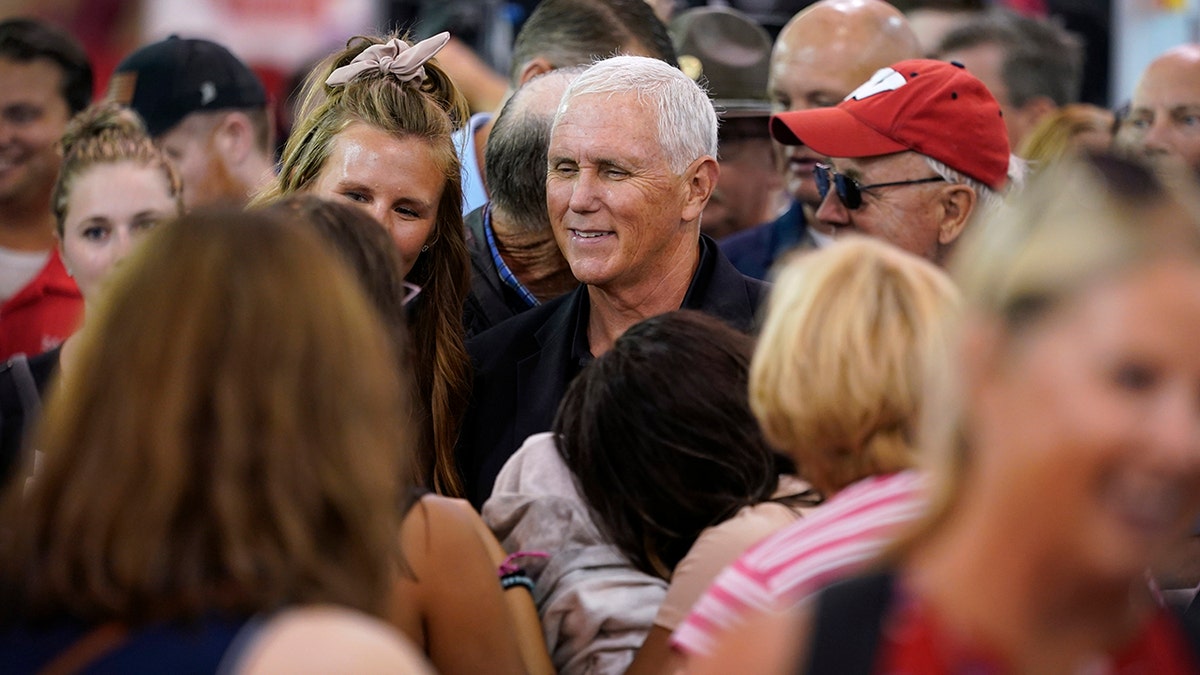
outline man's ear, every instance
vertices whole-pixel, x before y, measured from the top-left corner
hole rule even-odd
[[[256,139],[254,126],[249,117],[245,113],[238,111],[231,111],[222,116],[213,131],[213,142],[220,155],[228,166],[232,167],[242,165],[251,154],[255,152]]]
[[[552,71],[554,67],[552,63],[544,57],[538,56],[526,62],[521,69],[518,78],[517,86],[518,88],[530,80],[539,75]]]
[[[969,221],[971,216],[974,212],[977,201],[977,196],[974,189],[969,186],[961,184],[951,184],[943,187],[940,195],[941,217],[938,234],[938,241],[940,245],[947,246],[956,241]]]
[[[684,174],[686,182],[687,193],[682,216],[682,221],[689,222],[699,218],[713,192],[719,177],[719,165],[713,157],[707,155],[694,161]]]

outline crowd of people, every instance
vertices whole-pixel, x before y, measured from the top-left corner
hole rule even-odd
[[[280,147],[267,88],[233,52],[210,40],[172,36],[127,54],[95,100],[93,67],[74,36],[40,18],[0,20],[0,665],[13,673],[318,672],[679,675],[686,673],[1200,673],[1200,351],[1200,44],[1172,46],[1146,68],[1129,103],[1114,112],[1079,101],[1086,45],[1053,19],[996,8],[959,13],[932,39],[884,0],[818,0],[770,34],[750,16],[722,6],[671,13],[646,0],[540,0],[515,37],[503,104],[474,109],[451,34],[356,36],[308,70]]]

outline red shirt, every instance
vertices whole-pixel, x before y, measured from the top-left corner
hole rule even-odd
[[[897,595],[897,611],[886,620],[877,672],[882,674],[917,673],[924,675],[954,674],[991,675],[1014,672],[998,655],[978,646],[968,646],[954,640],[929,607],[916,600]],[[1200,668],[1178,621],[1168,610],[1163,609],[1153,616],[1134,640],[1116,653],[1101,656],[1086,672],[1098,675],[1190,675],[1200,672]]]
[[[68,275],[55,248],[44,267],[32,280],[0,306],[0,362],[18,353],[36,355],[55,347],[72,334],[78,325],[83,309],[83,300],[72,278]]]

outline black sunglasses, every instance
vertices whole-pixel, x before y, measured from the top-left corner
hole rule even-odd
[[[837,172],[830,166],[818,163],[814,168],[814,176],[820,197],[823,201],[829,192],[832,185],[836,186],[837,195],[846,208],[853,210],[859,208],[862,204],[862,192],[866,190],[887,187],[928,183],[946,181],[942,176],[933,176],[928,178],[866,185],[861,185],[855,180]]]

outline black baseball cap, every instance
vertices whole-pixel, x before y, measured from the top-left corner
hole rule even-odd
[[[235,108],[252,108],[265,106],[267,102],[266,92],[260,80],[246,65],[223,46],[208,40],[183,38],[173,35],[166,39],[143,47],[130,54],[118,65],[109,85],[107,97],[130,107],[142,117],[151,136],[156,137],[170,130],[190,113]]]

